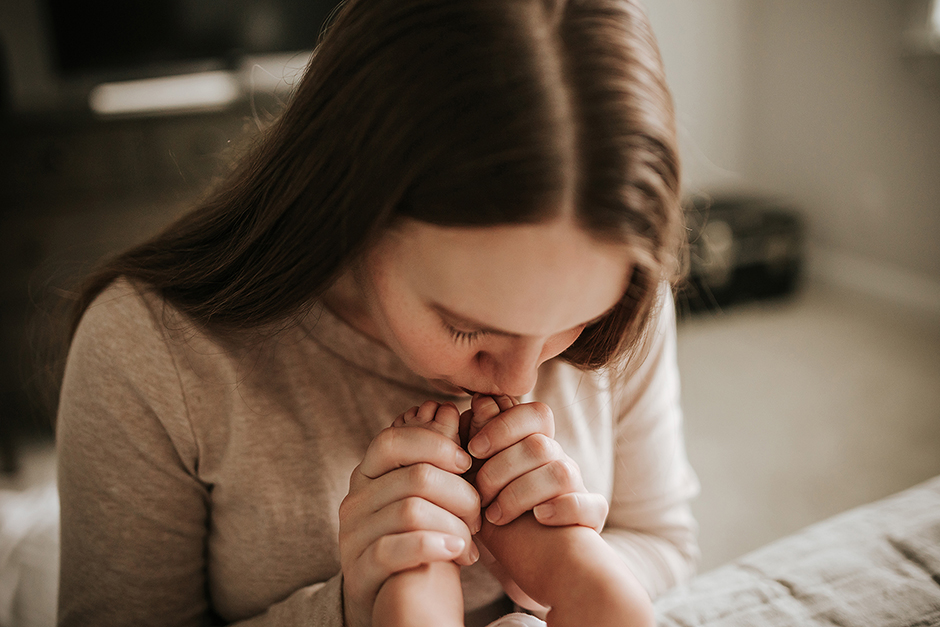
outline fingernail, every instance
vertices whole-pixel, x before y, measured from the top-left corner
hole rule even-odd
[[[533,511],[537,520],[547,520],[552,518],[556,514],[556,509],[554,505],[549,503],[544,503],[535,507]]]
[[[474,526],[472,530],[472,534],[478,534],[482,527],[482,517],[478,517],[475,521],[475,522]]]
[[[456,455],[456,462],[457,466],[460,470],[464,472],[470,469],[472,465],[472,459],[463,449],[458,449]]]
[[[461,538],[454,536],[446,536],[444,539],[444,546],[450,553],[459,553],[463,551],[466,545],[465,541]]]
[[[497,503],[493,503],[486,511],[486,516],[487,520],[494,524],[498,524],[502,516],[501,509]]]
[[[471,543],[470,548],[470,556],[471,564],[475,563],[480,559],[480,554],[478,549],[475,544],[476,543]]]
[[[469,444],[470,453],[475,457],[479,459],[484,458],[489,451],[490,445],[488,437],[482,434],[475,437]]]

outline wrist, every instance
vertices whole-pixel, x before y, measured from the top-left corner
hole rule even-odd
[[[360,605],[353,602],[346,588],[345,579],[341,588],[342,596],[343,622],[344,627],[371,627],[371,617],[370,613],[363,612]]]

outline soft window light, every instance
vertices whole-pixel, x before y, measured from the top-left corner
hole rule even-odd
[[[214,71],[175,76],[101,84],[95,87],[89,94],[89,105],[94,112],[104,115],[147,113],[162,113],[223,108],[237,101],[241,94],[241,84],[231,72]]]

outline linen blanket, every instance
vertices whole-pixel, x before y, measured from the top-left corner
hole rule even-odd
[[[835,516],[768,545],[715,570],[703,574],[656,600],[658,623],[661,627],[724,627],[754,625],[765,627],[857,626],[912,627],[940,626],[940,476],[894,495]]]

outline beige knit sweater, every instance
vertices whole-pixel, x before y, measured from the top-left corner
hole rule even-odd
[[[62,525],[59,623],[66,626],[157,625],[161,627],[218,624],[340,627],[343,623],[337,513],[351,474],[373,437],[403,411],[428,399],[453,400],[464,410],[469,399],[444,397],[407,369],[394,354],[318,307],[299,325],[247,346],[220,339],[195,326],[155,295],[121,280],[103,293],[87,311],[70,350],[62,392],[57,434]],[[557,439],[580,466],[588,490],[607,496],[612,506],[604,534],[654,596],[690,574],[697,554],[694,523],[687,505],[698,489],[683,448],[675,351],[674,313],[670,302],[664,310],[650,355],[640,369],[624,380],[581,372],[557,360],[544,364],[532,396],[554,408]],[[499,586],[480,564],[463,570],[467,610],[487,605],[502,595]]]

